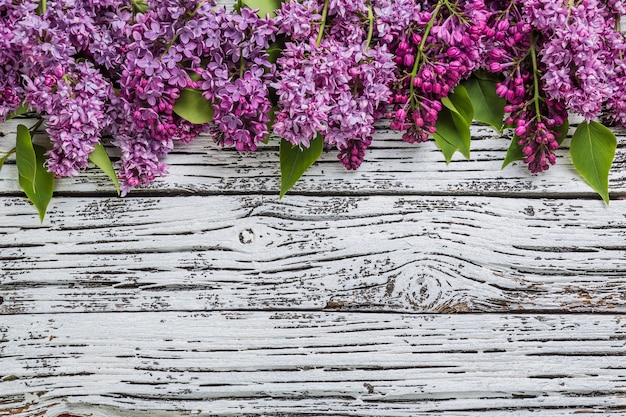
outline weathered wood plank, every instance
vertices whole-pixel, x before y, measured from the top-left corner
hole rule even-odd
[[[601,412],[626,413],[626,316],[600,315],[431,315],[312,313],[158,313],[13,315],[0,324],[0,414],[5,415],[21,408],[21,416],[35,415],[50,406],[49,415],[64,411],[107,416],[136,415],[136,411],[166,410],[170,416],[193,412],[214,416],[425,416],[434,413],[448,416],[521,416],[533,412],[543,416],[591,414]]]
[[[290,196],[281,201],[273,197],[255,195],[164,198],[55,198],[45,224],[39,225],[35,211],[24,198],[4,197],[0,202],[0,297],[0,314],[82,311],[127,311],[271,309],[338,309],[346,311],[469,312],[547,311],[626,312],[626,200],[613,201],[608,207],[594,200],[509,199],[478,197],[415,197],[411,196],[323,197]]]
[[[574,171],[567,149],[567,140],[559,154],[558,163],[547,172],[537,175],[531,175],[523,164],[515,164],[502,170],[501,166],[510,141],[502,138],[486,127],[474,126],[472,160],[466,161],[458,154],[450,165],[446,164],[440,151],[432,141],[419,145],[410,145],[402,142],[397,132],[380,129],[362,166],[355,172],[347,172],[336,159],[334,152],[325,154],[315,166],[311,168],[293,189],[292,193],[353,194],[384,194],[399,192],[403,194],[529,196],[561,195],[595,199],[595,194]],[[277,146],[268,146],[253,154],[239,154],[231,150],[219,150],[208,137],[203,137],[188,145],[179,148],[165,160],[170,166],[170,174],[157,180],[149,188],[133,190],[133,196],[171,193],[195,194],[246,193],[258,192],[276,194],[280,185]],[[107,177],[94,168],[74,178],[59,180],[56,189],[58,193],[103,192],[113,196],[114,190]],[[614,198],[626,195],[626,147],[621,146],[618,150],[615,163],[610,175],[610,190]],[[15,195],[19,193],[16,168],[10,159],[0,173],[0,195]],[[0,149],[8,149],[14,138],[17,121],[0,124],[0,133],[6,136],[0,139]],[[626,137],[622,131],[619,136],[620,144],[626,143]]]

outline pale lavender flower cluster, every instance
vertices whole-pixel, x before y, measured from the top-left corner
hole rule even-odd
[[[58,177],[72,176],[87,167],[89,155],[100,141],[103,132],[110,124],[111,120],[106,111],[107,101],[112,93],[110,84],[90,62],[80,61],[68,68],[69,72],[58,65],[53,72],[27,79],[24,97],[31,107],[41,113],[46,112],[47,132],[53,147],[47,154],[48,169]]]
[[[333,0],[328,2],[316,0],[306,0],[301,3],[292,0],[284,3],[276,18],[281,32],[289,37],[282,55],[278,60],[277,80],[274,84],[278,95],[278,110],[273,130],[292,144],[307,147],[318,135],[322,137],[326,145],[340,149],[338,157],[347,169],[356,169],[362,163],[365,149],[370,145],[374,122],[384,115],[384,107],[390,96],[389,85],[393,77],[392,56],[374,38],[374,21],[363,17],[374,14],[366,1]]]
[[[33,3],[0,6],[0,16],[5,16],[5,27],[12,31],[5,39],[4,70],[8,72],[2,79],[5,83],[3,95],[8,105],[0,106],[0,116],[4,117],[19,105],[24,105],[43,115],[53,148],[48,153],[48,169],[58,177],[75,175],[79,170],[86,168],[89,155],[101,138],[102,131],[111,123],[105,107],[112,90],[110,82],[89,62],[78,58],[84,47],[72,37],[89,38],[89,30],[79,25],[71,32],[54,17],[55,10],[68,9],[75,6],[74,2],[50,2],[47,14],[40,17],[36,12],[37,4]]]
[[[446,97],[460,81],[467,77],[482,64],[483,55],[480,41],[486,34],[486,20],[488,15],[482,0],[455,3],[443,2],[422,2],[417,5],[410,1],[393,1],[387,0],[382,10],[387,14],[381,21],[381,26],[389,31],[383,37],[388,43],[390,49],[395,55],[395,61],[398,66],[397,82],[393,86],[393,94],[391,102],[394,106],[394,111],[390,115],[394,119],[391,124],[392,129],[404,131],[403,139],[410,143],[426,141],[431,133],[435,132],[442,99]]]
[[[563,102],[570,112],[578,114],[589,120],[599,117],[608,99],[618,94],[618,87],[615,82],[616,76],[616,66],[620,60],[616,46],[623,43],[623,35],[616,30],[615,17],[604,4],[597,0],[586,0],[570,5],[566,1],[542,0],[525,1],[523,11],[527,17],[527,21],[540,32],[545,40],[541,46],[541,60],[545,66],[544,78],[546,94],[554,100]]]

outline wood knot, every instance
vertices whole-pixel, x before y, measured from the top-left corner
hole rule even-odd
[[[1,306],[4,302],[4,299],[1,295],[0,297],[0,304]]]
[[[242,244],[249,244],[253,242],[254,237],[254,233],[250,228],[242,230],[239,234],[239,239]]]

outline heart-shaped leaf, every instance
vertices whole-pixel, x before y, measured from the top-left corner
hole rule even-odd
[[[589,122],[584,122],[580,124],[573,135],[570,146],[570,151],[574,166],[585,180],[603,199],[607,205],[609,201],[608,182],[608,176],[615,154],[617,143],[615,134],[610,130],[598,122],[593,121]]]
[[[322,153],[323,149],[323,139],[319,134],[315,139],[310,141],[310,146],[307,148],[301,148],[285,140],[281,140],[280,149],[281,184],[280,199],[285,195],[311,165],[318,160]]]
[[[54,175],[45,169],[44,164],[46,159],[45,155],[46,149],[37,145],[33,145],[30,132],[26,126],[22,125],[18,125],[17,131],[16,150],[16,164],[18,172],[20,186],[30,200],[38,210],[42,223],[45,216],[47,207],[52,197],[54,185]]]

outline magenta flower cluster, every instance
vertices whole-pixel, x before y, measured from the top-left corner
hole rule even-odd
[[[466,78],[481,65],[483,57],[481,53],[481,39],[489,34],[486,30],[487,12],[483,1],[451,2],[417,2],[402,0],[387,2],[381,25],[390,28],[384,39],[395,56],[394,60],[398,67],[396,80],[392,87],[393,93],[390,103],[394,106],[391,125],[393,129],[405,131],[403,139],[409,143],[424,142],[436,129],[435,125],[442,107],[441,100],[447,96],[461,80]]]
[[[601,2],[597,0],[585,0],[574,2],[539,0],[504,2],[488,0],[487,7],[492,11],[489,25],[498,29],[488,48],[489,53],[486,66],[490,71],[503,74],[505,78],[498,86],[497,93],[508,101],[506,124],[513,127],[529,168],[533,172],[545,171],[556,162],[555,152],[564,134],[559,129],[571,114],[578,114],[588,121],[602,117],[622,126],[626,120],[626,92],[624,81],[624,50],[626,46],[624,34],[619,31],[619,22],[624,10],[624,3],[620,1]]]
[[[624,0],[467,0],[284,0],[272,19],[244,6],[229,11],[212,0],[40,0],[0,1],[0,122],[24,106],[41,116],[51,141],[46,167],[58,177],[71,176],[84,169],[96,144],[106,141],[119,148],[118,173],[124,194],[134,187],[146,185],[168,171],[163,159],[179,143],[186,143],[207,131],[218,145],[254,152],[272,133],[305,150],[315,140],[323,140],[326,149],[334,148],[346,169],[359,168],[371,143],[376,121],[386,117],[407,143],[424,142],[436,131],[442,104],[461,82],[481,70],[497,81],[497,94],[506,100],[506,123],[513,131],[531,172],[542,172],[555,163],[564,123],[570,114],[626,126],[626,38],[620,27],[626,8]],[[212,119],[194,123],[176,111],[182,97],[194,93],[212,106]]]

